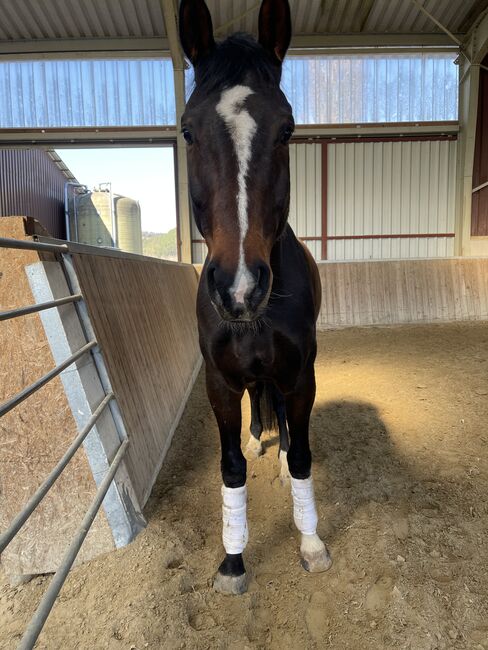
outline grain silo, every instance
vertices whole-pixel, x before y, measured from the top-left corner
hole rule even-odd
[[[112,247],[115,245],[115,238],[112,233],[112,220],[113,216],[112,199],[112,194],[108,191],[95,191],[77,196],[76,201],[77,240],[81,243],[90,245]]]
[[[122,250],[128,252],[142,254],[141,212],[139,202],[127,197],[116,195],[114,198],[114,204],[117,229],[117,246]]]

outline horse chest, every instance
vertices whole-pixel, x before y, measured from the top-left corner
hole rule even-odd
[[[260,380],[272,380],[284,387],[293,384],[298,374],[300,365],[298,349],[289,341],[277,340],[271,331],[258,334],[237,335],[217,339],[212,347],[212,355],[214,363],[229,383],[236,389],[241,389]]]

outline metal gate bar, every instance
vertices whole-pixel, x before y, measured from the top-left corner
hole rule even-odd
[[[9,248],[19,250],[30,250],[44,252],[52,252],[57,253],[69,252],[68,244],[53,244],[27,240],[16,240],[16,239],[0,237],[0,248]]]
[[[92,340],[71,356],[62,363],[57,366],[43,376],[8,400],[0,405],[0,417],[7,413],[62,372],[64,370],[97,345],[97,340]]]
[[[76,535],[64,556],[59,568],[53,577],[48,588],[45,593],[20,642],[17,650],[32,650],[39,635],[45,623],[75,559],[90,528],[108,490],[129,443],[128,438],[121,443],[106,475],[100,484],[95,497],[80,526]]]
[[[86,353],[92,352],[99,377],[105,393],[104,397],[87,422],[54,468],[0,538],[0,553],[4,550],[29,518],[80,447],[108,405],[118,431],[123,439],[103,479],[99,485],[94,499],[61,562],[23,636],[18,650],[32,650],[81,547],[111,485],[129,444],[105,368],[101,361],[97,342],[86,314],[82,295],[74,269],[69,256],[69,247],[65,244],[53,244],[27,240],[18,240],[0,237],[0,248],[58,253],[65,273],[68,277],[72,295],[63,298],[0,313],[0,322],[6,320],[58,307],[65,304],[76,303],[78,317],[85,333],[85,339],[91,339],[79,350],[36,381],[0,405],[0,417],[6,414],[75,362]]]
[[[85,426],[72,443],[55,467],[29,500],[20,513],[14,519],[6,531],[0,535],[0,553],[3,551],[26,522],[50,489],[81,445],[98,420],[110,400],[114,398],[113,393],[109,393],[103,400],[97,408]]]
[[[3,312],[0,312],[0,321],[8,320],[14,318],[35,313],[49,309],[78,301],[82,299],[81,293],[73,295],[40,304],[11,310]]]

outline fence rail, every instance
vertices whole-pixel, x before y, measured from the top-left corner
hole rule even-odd
[[[89,508],[47,589],[18,646],[19,650],[32,650],[51,611],[58,595],[109,489],[126,452],[129,442],[128,438],[122,435],[122,440]],[[50,473],[10,524],[8,528],[0,535],[0,554],[9,545],[47,494],[92,430],[111,401],[115,405],[115,396],[108,387],[98,358],[96,367],[106,394],[82,429]],[[6,311],[0,313],[0,322],[56,308],[71,303],[77,307],[78,317],[82,323],[84,317],[78,310],[83,304],[83,297],[75,277],[67,245],[6,238],[0,238],[0,248],[58,253],[65,273],[72,281],[72,295],[59,299]],[[97,341],[93,336],[86,344],[61,363],[34,382],[0,405],[0,417],[4,416],[86,354],[93,354],[97,359]]]

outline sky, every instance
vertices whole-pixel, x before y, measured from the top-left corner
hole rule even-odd
[[[85,149],[58,149],[57,153],[67,165],[79,182],[92,189],[102,183],[111,182],[113,193],[124,195],[140,202],[142,223],[142,231],[164,233],[176,227],[175,187],[173,147],[122,148],[115,147],[104,149],[95,148]]]

